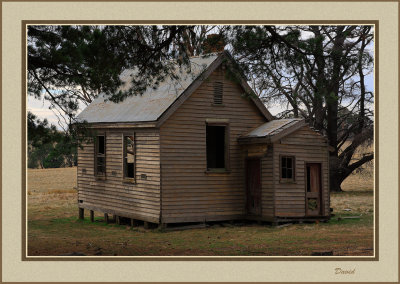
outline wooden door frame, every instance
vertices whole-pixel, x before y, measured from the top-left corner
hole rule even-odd
[[[324,191],[322,177],[323,179],[322,168],[323,162],[321,161],[305,161],[304,164],[304,180],[305,196],[305,200],[304,198],[305,204],[305,216],[308,217],[320,217],[325,215],[323,209],[325,204],[324,203],[324,198],[323,198],[325,193]],[[319,214],[317,215],[308,215],[307,200],[307,181],[308,183],[307,176],[307,164],[319,164],[320,166],[320,197],[319,195],[320,203],[320,207]]]
[[[245,197],[246,195],[245,203],[245,207],[246,215],[261,216],[262,216],[263,207],[262,204],[262,191],[263,193],[262,186],[262,156],[255,156],[251,157],[245,156],[245,165],[244,169],[245,175]],[[247,172],[248,160],[259,160],[260,166],[259,165],[260,173],[260,213],[256,215],[255,214],[251,214],[249,213],[248,204],[248,190],[247,185],[248,187],[247,178]]]

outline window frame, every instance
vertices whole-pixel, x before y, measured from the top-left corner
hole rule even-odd
[[[107,151],[106,142],[106,133],[100,133],[95,136],[94,147],[94,174],[97,180],[98,179],[102,179],[102,180],[106,179],[106,173],[107,169],[106,164],[106,155]],[[98,158],[100,157],[104,158],[104,172],[100,174],[98,170]],[[104,152],[105,153],[101,154],[98,153],[99,149],[99,138],[97,137],[104,137]]]
[[[293,155],[279,155],[279,172],[280,182],[283,183],[295,183],[296,181],[296,157]],[[282,159],[285,158],[291,158],[292,160],[292,178],[283,178],[282,175]]]
[[[135,132],[130,132],[132,133],[123,133],[122,136],[122,149],[123,147],[122,156],[122,176],[123,182],[130,183],[136,183],[136,167],[137,169],[136,160],[136,137]],[[126,176],[126,169],[127,165],[126,160],[127,155],[126,150],[126,142],[125,137],[127,137],[128,136],[133,136],[133,142],[134,162],[134,167],[133,178],[129,177]]]
[[[206,167],[205,173],[230,173],[230,149],[229,151],[230,145],[230,126],[229,122],[215,121],[215,122],[211,120],[206,120],[205,126],[205,147],[206,153],[205,157]],[[207,159],[208,155],[207,150],[207,126],[216,126],[225,127],[224,144],[224,159],[225,167],[223,168],[208,168]]]

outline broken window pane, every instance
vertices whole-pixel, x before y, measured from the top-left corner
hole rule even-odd
[[[135,178],[135,155],[134,140],[134,136],[125,136],[124,139],[124,154],[125,152],[124,161],[124,176],[128,178]]]

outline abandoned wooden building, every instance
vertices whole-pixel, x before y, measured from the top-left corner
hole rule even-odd
[[[78,153],[78,204],[82,218],[84,209],[104,213],[159,224],[249,219],[277,222],[285,220],[328,219],[330,215],[328,176],[329,165],[328,146],[326,138],[312,129],[302,119],[275,119],[252,91],[246,81],[234,67],[232,55],[225,51],[204,57],[191,57],[191,74],[181,73],[181,79],[177,82],[167,79],[156,90],[149,88],[142,96],[132,96],[119,103],[112,103],[99,96],[79,115],[79,119],[86,122],[95,134],[94,143],[85,143]],[[127,82],[125,87],[129,86],[129,79],[133,71],[127,70],[120,77]],[[236,76],[226,76],[228,70]]]

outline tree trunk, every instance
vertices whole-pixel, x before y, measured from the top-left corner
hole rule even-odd
[[[331,153],[329,163],[330,167],[329,172],[329,184],[330,192],[340,192],[342,191],[341,186],[341,184],[343,180],[339,165],[339,159],[337,155],[337,151],[336,153]]]

